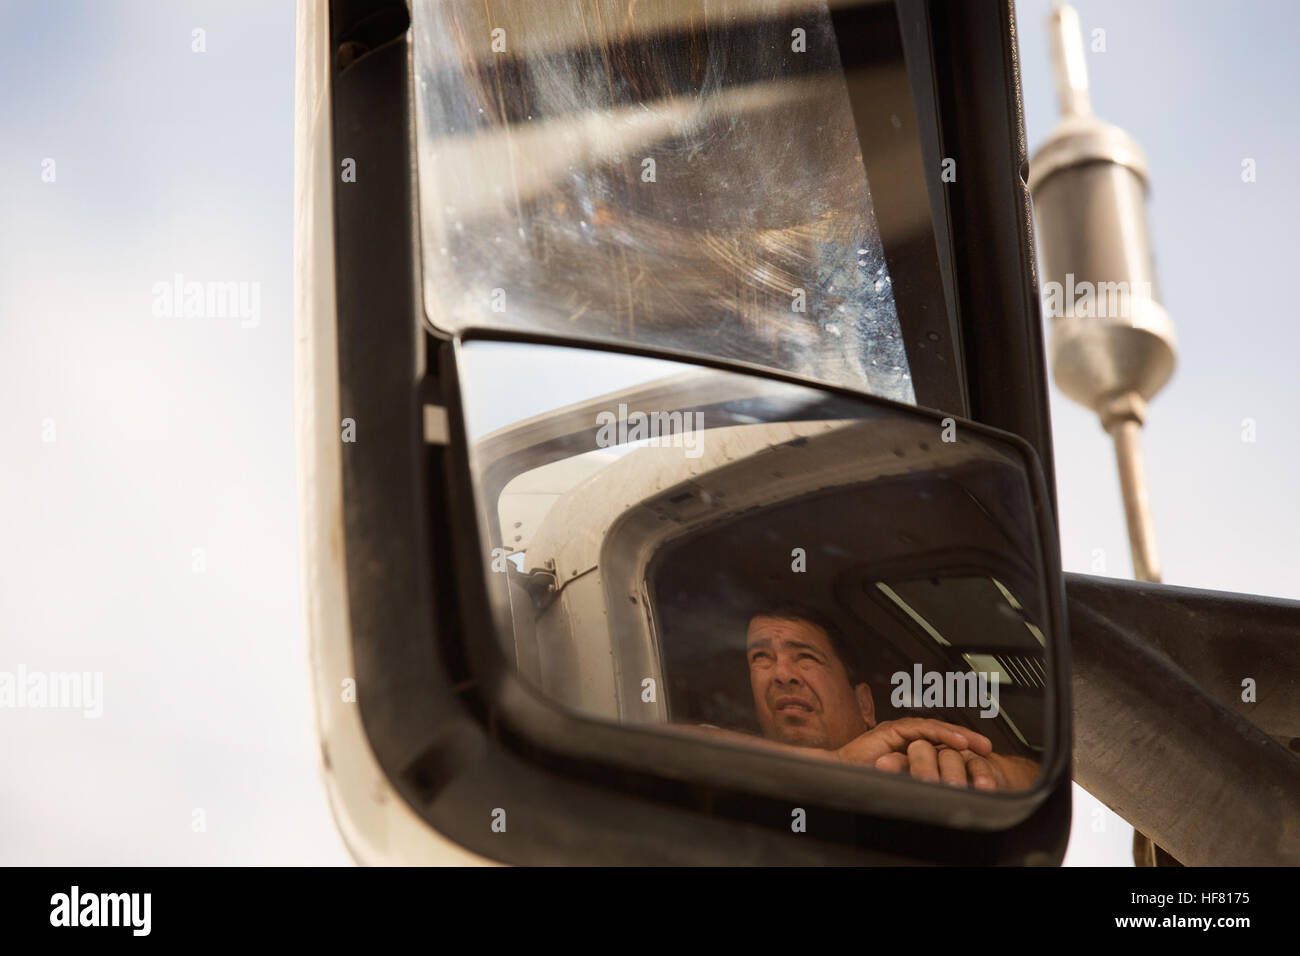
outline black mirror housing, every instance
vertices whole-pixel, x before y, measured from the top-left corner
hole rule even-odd
[[[310,288],[299,279],[299,369],[307,579],[322,750],[337,818],[355,855],[372,862],[497,860],[518,863],[1056,863],[1063,856],[1071,809],[1068,742],[1035,788],[985,815],[958,808],[925,821],[865,813],[845,804],[829,777],[798,794],[810,812],[806,833],[790,832],[791,793],[780,790],[774,757],[740,754],[723,769],[709,766],[720,748],[692,740],[699,778],[686,771],[679,746],[633,728],[576,725],[570,715],[552,713],[501,664],[470,523],[474,510],[452,341],[423,326],[416,238],[409,36],[400,28],[380,36],[367,33],[362,54],[335,58],[333,39],[350,37],[347,21],[375,24],[361,4],[337,3],[319,39],[321,98],[301,144],[316,143],[315,239],[303,252]],[[980,300],[983,341],[971,317],[963,317],[965,359],[954,338],[954,356],[965,372],[964,410],[1026,438],[1040,511],[1053,627],[1058,625],[1061,581],[1053,530],[1046,403],[1016,400],[1018,387],[1045,392],[1027,228],[1020,191],[1009,202],[958,188],[939,256],[980,236],[998,271],[952,259],[953,298]],[[962,27],[990,36],[1006,34],[1010,5],[980,13],[908,2],[897,4],[907,45],[930,30],[939,128],[922,142],[929,160],[964,143],[961,168],[996,178],[1019,169],[1024,145],[970,134],[963,102],[984,96],[984,111],[1012,103],[1014,66],[1006,49],[974,41],[967,52],[947,48]],[[1022,382],[989,378],[983,355],[996,339],[999,348],[1027,354]],[[1068,681],[1054,698],[1052,734],[1069,742]],[[350,156],[367,175],[353,183],[339,182],[336,158]],[[1052,674],[1069,673],[1063,621],[1059,621],[1060,644]],[[339,443],[340,421],[354,423],[356,441]],[[355,681],[355,702],[339,698],[345,681]]]

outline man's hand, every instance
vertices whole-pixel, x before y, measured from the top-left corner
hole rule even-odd
[[[914,740],[904,752],[895,752],[883,755],[874,764],[876,769],[893,773],[909,773],[913,778],[988,791],[1012,791],[1030,789],[1039,772],[1039,764],[1026,758],[1005,756],[993,753],[982,754],[968,748],[957,748],[942,745],[936,746],[927,740]]]
[[[907,717],[901,719],[882,722],[831,753],[843,762],[869,767],[879,767],[879,761],[888,755],[905,758],[903,751],[910,753],[911,747],[924,744],[932,751],[938,746],[957,752],[967,752],[978,757],[992,754],[992,746],[988,738],[963,727],[927,718]]]

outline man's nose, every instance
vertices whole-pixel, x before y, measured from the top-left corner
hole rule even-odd
[[[773,679],[779,684],[785,684],[796,685],[801,683],[801,679],[789,660],[783,658],[778,660],[777,664],[774,670]]]

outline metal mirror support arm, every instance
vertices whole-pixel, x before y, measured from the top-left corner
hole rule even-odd
[[[1277,741],[1300,737],[1300,646],[1293,637],[1300,626],[1300,602],[1066,574],[1066,590],[1072,646],[1075,780],[1187,865],[1300,865],[1300,761]],[[1255,680],[1256,701],[1242,701],[1243,679]]]

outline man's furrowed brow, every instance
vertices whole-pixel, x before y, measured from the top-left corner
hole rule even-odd
[[[821,657],[825,657],[825,651],[817,645],[793,639],[784,638],[779,641],[783,647],[810,651]],[[770,637],[761,636],[749,641],[747,645],[747,652],[759,648],[771,650],[773,642]]]
[[[784,643],[787,647],[815,652],[819,656],[825,656],[825,652],[819,647],[813,644],[800,641],[787,639]]]

